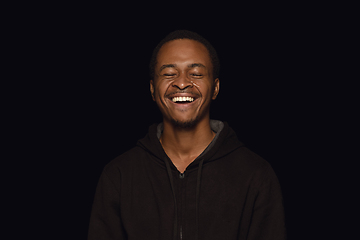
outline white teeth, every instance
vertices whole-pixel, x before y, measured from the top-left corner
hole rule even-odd
[[[176,97],[172,98],[172,101],[175,102],[186,102],[184,101],[193,102],[194,100],[194,98],[190,97]]]

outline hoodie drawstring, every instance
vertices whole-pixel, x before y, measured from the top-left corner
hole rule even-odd
[[[204,159],[201,159],[199,164],[197,177],[196,190],[196,239],[198,239],[199,223],[199,197],[201,178],[203,165]],[[176,240],[177,238],[177,224],[178,218],[177,213],[178,211],[174,185],[173,181],[173,177],[170,165],[168,160],[166,158],[165,161],[167,171],[169,178],[174,200],[175,210],[174,229],[173,227],[174,234],[173,239]]]
[[[174,203],[175,207],[175,214],[174,225],[173,229],[174,233],[173,239],[176,240],[177,238],[177,218],[178,220],[177,213],[177,203],[176,198],[174,185],[173,180],[173,178],[170,166],[168,159],[165,159],[165,161],[166,167],[170,182],[171,187],[173,194]]]
[[[196,239],[198,239],[199,223],[199,198],[200,186],[202,170],[204,159],[201,159],[199,164],[198,171],[197,179],[196,194]]]

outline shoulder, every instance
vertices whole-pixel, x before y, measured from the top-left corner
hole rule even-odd
[[[112,160],[105,166],[103,171],[108,175],[119,174],[120,172],[129,170],[137,166],[139,166],[141,159],[144,159],[145,151],[141,148],[137,146],[133,148],[120,155],[114,159]]]
[[[231,161],[237,171],[245,175],[250,179],[256,179],[261,182],[262,181],[266,181],[271,179],[275,179],[277,178],[273,169],[270,163],[260,156],[246,147],[241,147],[236,150],[230,154]]]
[[[270,168],[271,168],[270,164],[263,158],[257,154],[246,147],[240,147],[231,154],[233,159],[244,168],[248,169],[248,170],[252,169],[253,170],[264,170]]]

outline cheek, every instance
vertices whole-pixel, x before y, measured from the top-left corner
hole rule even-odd
[[[167,90],[169,86],[169,84],[167,84],[161,83],[163,84],[158,83],[160,84],[156,85],[155,91],[154,96],[155,94],[155,98],[158,102],[159,101],[163,102],[164,101],[163,99]]]
[[[194,82],[193,84],[198,90],[201,94],[204,99],[202,100],[205,101],[209,99],[209,100],[211,99],[213,90],[212,89],[213,86],[205,83],[198,83]]]

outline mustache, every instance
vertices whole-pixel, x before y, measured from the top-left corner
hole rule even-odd
[[[198,97],[202,96],[198,93],[187,89],[182,90],[178,89],[179,90],[171,91],[171,92],[166,94],[165,97],[169,97],[176,94],[188,94],[192,95],[196,97]]]

